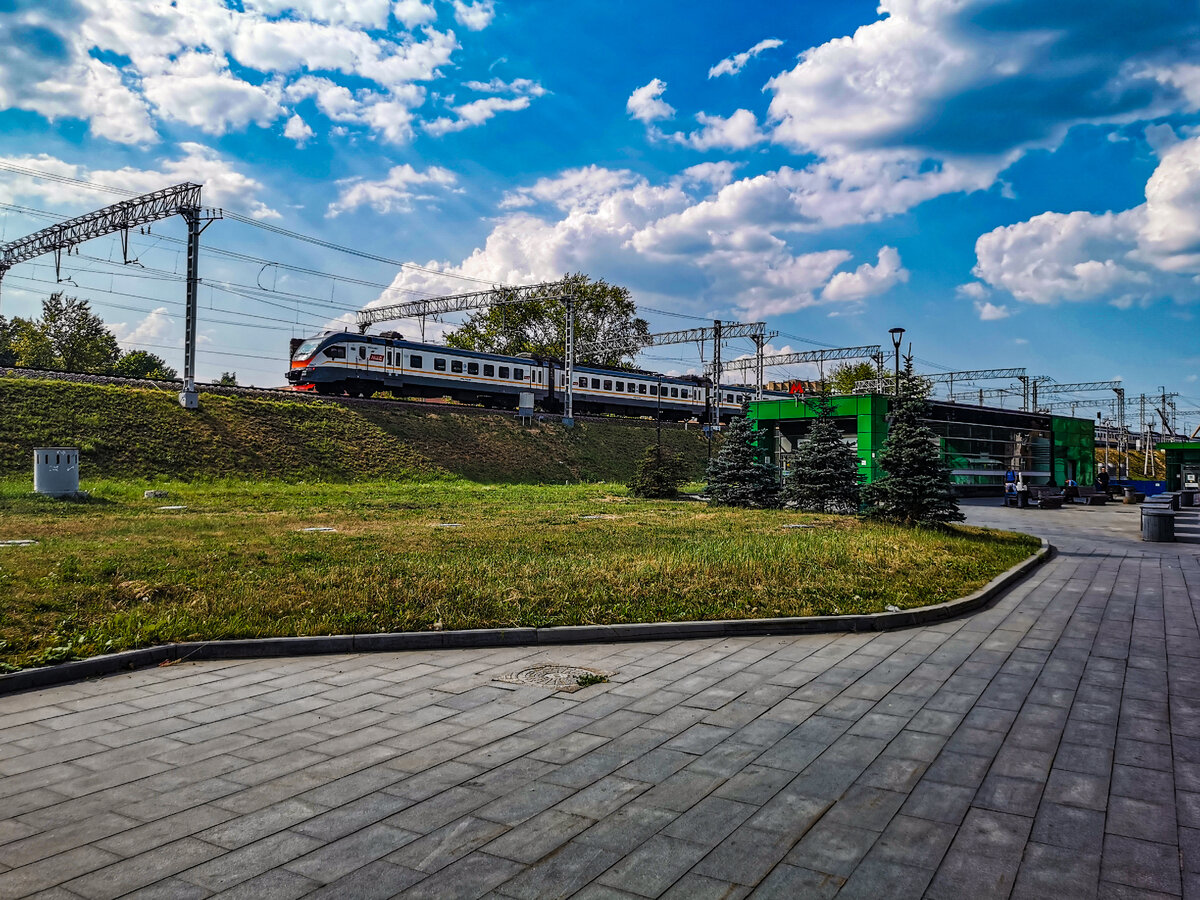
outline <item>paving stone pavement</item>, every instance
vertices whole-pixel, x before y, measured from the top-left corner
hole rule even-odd
[[[1139,542],[1136,510],[1118,506],[1018,511],[988,502],[968,506],[971,521],[1045,534],[1059,549],[1055,558],[985,611],[933,626],[883,633],[376,654],[180,664],[0,698],[0,897],[339,897],[916,897],[947,898],[1200,897],[1200,547]],[[547,660],[617,671],[611,682],[570,694],[494,682],[494,676]]]

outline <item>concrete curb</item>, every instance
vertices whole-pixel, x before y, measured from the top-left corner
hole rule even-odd
[[[285,657],[306,655],[516,646],[533,646],[696,638],[878,631],[932,624],[982,608],[1051,557],[1055,549],[1044,538],[1037,552],[968,596],[944,603],[893,612],[856,615],[550,627],[276,638],[180,643],[128,651],[0,675],[0,695],[61,684],[171,661]]]

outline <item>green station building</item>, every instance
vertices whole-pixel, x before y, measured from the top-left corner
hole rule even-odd
[[[957,493],[965,496],[1002,494],[1006,471],[1019,471],[1026,483],[1063,485],[1071,478],[1084,485],[1095,482],[1095,430],[1093,420],[930,400],[927,422],[937,435]],[[885,394],[831,396],[835,418],[846,441],[857,450],[861,480],[869,484],[882,475],[875,462],[887,435],[891,397]],[[798,395],[794,398],[751,402],[748,413],[768,461],[779,469],[786,479],[792,455],[816,414],[815,406]]]
[[[1186,487],[1200,487],[1200,442],[1160,442],[1155,444],[1156,449],[1165,452],[1168,491],[1178,491]]]

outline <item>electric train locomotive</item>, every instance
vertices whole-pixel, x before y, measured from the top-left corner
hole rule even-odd
[[[532,394],[536,408],[550,412],[561,412],[567,376],[560,360],[529,355],[507,356],[404,340],[396,332],[368,335],[345,332],[328,332],[298,343],[293,352],[287,379],[297,389],[323,394],[367,397],[384,390],[403,396],[450,397],[459,401],[515,409],[522,393]],[[579,414],[659,415],[667,419],[709,418],[712,389],[707,380],[696,376],[670,376],[647,372],[578,365],[574,366],[574,409]],[[722,386],[720,401],[722,419],[740,413],[743,402],[754,397],[751,388]]]

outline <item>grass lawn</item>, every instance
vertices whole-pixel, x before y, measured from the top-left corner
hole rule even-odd
[[[710,508],[695,502],[632,502],[618,485],[494,486],[449,479],[420,483],[287,484],[278,482],[86,482],[91,502],[69,502],[35,497],[26,479],[0,482],[0,540],[36,539],[36,546],[0,546],[0,667],[24,667],[171,641],[350,633],[858,613],[941,602],[970,592],[1033,552],[1038,543],[1030,537],[961,527],[948,532],[911,530],[839,517]],[[170,490],[169,499],[142,499],[146,487]],[[314,527],[336,528],[336,532],[303,532]]]

